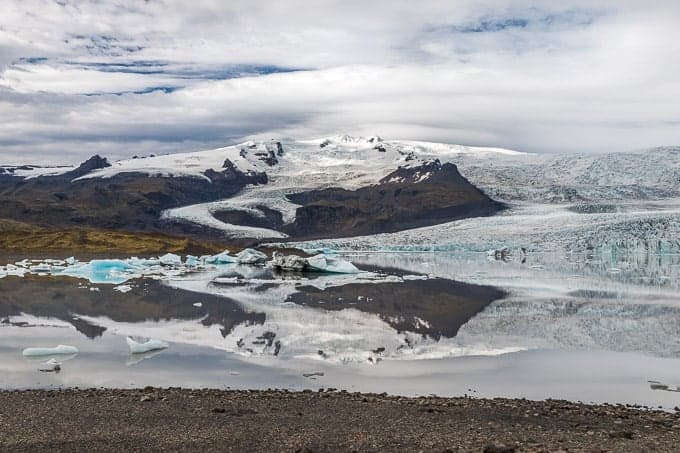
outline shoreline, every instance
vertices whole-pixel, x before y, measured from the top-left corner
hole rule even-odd
[[[638,409],[621,405],[591,405],[560,400],[533,401],[522,399],[481,399],[465,397],[407,397],[328,390],[293,392],[286,390],[200,390],[147,387],[143,389],[85,389],[0,391],[0,450],[126,450],[133,449],[187,451],[458,451],[674,451],[680,442],[680,413]]]

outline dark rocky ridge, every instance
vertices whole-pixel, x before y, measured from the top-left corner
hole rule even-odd
[[[229,160],[225,161],[222,171],[209,170],[204,173],[210,180],[192,177],[172,177],[150,176],[144,173],[123,173],[107,178],[76,179],[92,171],[110,165],[106,160],[98,156],[94,156],[74,170],[60,175],[44,176],[28,179],[7,175],[0,177],[0,219],[12,220],[52,229],[79,227],[192,234],[202,236],[214,235],[214,231],[182,224],[164,222],[160,219],[162,211],[166,209],[232,197],[248,184],[266,184],[267,178],[265,173],[246,174],[238,170]]]
[[[454,164],[433,161],[417,167],[401,167],[382,179],[377,185],[365,187],[353,191],[337,188],[318,190],[289,195],[289,200],[303,206],[297,209],[295,222],[282,230],[296,238],[342,237],[392,232],[446,222],[469,217],[492,215],[505,208],[503,204],[492,200],[461,175]]]
[[[79,178],[93,171],[110,166],[105,158],[94,156],[77,168],[61,175],[47,175],[29,179],[18,177],[11,172],[0,174],[0,222],[14,221],[54,230],[77,227],[173,234],[205,239],[229,237],[224,232],[188,222],[161,219],[162,212],[167,209],[228,198],[238,194],[246,185],[267,184],[267,173],[243,173],[228,158],[220,171],[208,170],[203,173],[208,179],[188,176],[166,177],[133,172],[120,173],[108,178]],[[376,184],[354,190],[330,188],[288,195],[290,200],[301,205],[292,224],[284,225],[281,213],[264,206],[259,207],[265,216],[259,217],[237,210],[216,212],[216,219],[232,224],[273,229],[287,233],[293,239],[340,237],[391,232],[450,221],[468,217],[492,215],[504,208],[503,204],[492,200],[466,180],[453,164],[442,164],[437,160],[417,166],[399,168]],[[280,142],[271,142],[263,148],[243,149],[243,154],[254,152],[256,157],[271,166],[279,165],[278,158],[285,154]],[[253,239],[232,239],[242,245],[252,245]]]

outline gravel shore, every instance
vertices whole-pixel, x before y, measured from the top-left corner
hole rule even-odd
[[[137,390],[102,389],[49,391],[37,390],[0,392],[0,451],[30,450],[107,451],[135,450],[196,451],[457,451],[496,452],[529,451],[677,451],[680,446],[680,413],[675,413],[608,405],[595,406],[552,400],[536,402],[528,400],[452,398],[410,398],[371,394],[355,394],[330,390],[316,392],[191,390],[146,388]]]

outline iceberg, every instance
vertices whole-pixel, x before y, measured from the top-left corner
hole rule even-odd
[[[273,254],[273,259],[271,262],[272,267],[285,271],[295,271],[299,272],[303,271],[307,264],[307,260],[305,258],[295,255],[284,255],[275,251]]]
[[[63,345],[59,345],[51,348],[27,348],[23,350],[22,355],[26,357],[51,356],[49,355],[65,355],[78,354],[78,350],[76,347]]]
[[[151,351],[155,351],[165,349],[169,347],[168,343],[159,340],[151,339],[136,339],[128,336],[126,340],[131,353],[134,354],[141,354],[146,353]]]
[[[176,254],[168,253],[159,258],[159,260],[162,265],[171,266],[178,266],[182,265],[182,258]]]
[[[115,259],[108,259],[106,260],[93,260],[85,264],[72,266],[61,271],[58,275],[70,276],[87,279],[92,283],[111,284],[121,284],[134,277],[142,269],[123,260]]]
[[[306,258],[307,264],[307,270],[314,272],[333,273],[355,274],[361,271],[350,262],[340,258],[332,257],[321,254]]]
[[[187,255],[186,258],[186,266],[191,267],[196,267],[200,265],[200,262],[198,257],[191,255]]]
[[[267,255],[263,253],[256,250],[250,248],[246,248],[237,254],[238,263],[243,264],[264,264],[267,259]]]
[[[219,254],[209,257],[205,257],[205,262],[212,264],[225,264],[234,263],[238,262],[238,258],[230,255],[229,250],[225,250]]]

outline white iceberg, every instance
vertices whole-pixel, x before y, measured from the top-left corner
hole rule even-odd
[[[182,265],[182,258],[176,254],[168,253],[159,258],[159,260],[162,265],[171,266],[178,266]]]
[[[76,347],[63,345],[59,345],[51,348],[27,348],[23,350],[22,355],[28,357],[48,356],[53,355],[67,355],[78,354],[78,350]]]
[[[264,264],[267,259],[267,255],[263,253],[256,250],[250,248],[246,248],[237,254],[238,263],[243,264]]]
[[[340,258],[332,257],[322,254],[311,257],[307,258],[307,270],[314,272],[335,273],[353,274],[361,271],[350,262]]]
[[[150,339],[135,339],[128,336],[126,340],[131,353],[134,354],[142,354],[147,352],[160,350],[168,348],[169,344],[160,340]]]

